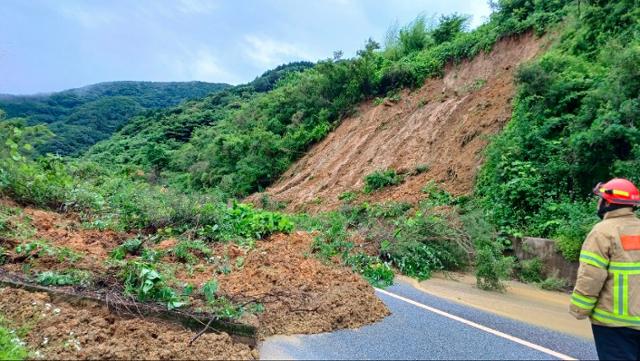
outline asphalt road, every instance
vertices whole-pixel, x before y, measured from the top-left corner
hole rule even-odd
[[[383,291],[376,292],[389,308],[393,314],[377,323],[354,330],[345,330],[315,335],[279,336],[268,338],[260,347],[261,359],[491,359],[558,359],[567,356],[578,359],[598,359],[592,341],[519,322],[429,295],[401,281]]]

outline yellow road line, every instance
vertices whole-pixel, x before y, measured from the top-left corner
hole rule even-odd
[[[481,330],[494,335],[511,341],[552,356],[564,360],[578,360],[572,357],[552,350],[544,347],[519,338],[502,332],[479,324],[469,320],[450,314],[446,312],[423,304],[384,290],[376,288],[376,291],[386,295],[397,299],[415,306],[437,314],[450,319],[460,322],[464,324]]]

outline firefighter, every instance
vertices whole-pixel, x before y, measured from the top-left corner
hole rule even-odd
[[[640,203],[640,193],[634,184],[625,179],[615,178],[604,184],[600,183],[594,188],[594,193],[600,197],[598,204],[598,216],[603,220],[595,225],[585,240],[580,255],[580,262],[576,284],[571,300],[570,311],[577,319],[590,318],[598,356],[602,360],[640,360],[640,221],[633,212]]]

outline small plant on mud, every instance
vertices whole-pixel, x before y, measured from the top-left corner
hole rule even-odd
[[[395,170],[391,169],[386,170],[382,170],[376,171],[368,175],[364,178],[365,185],[364,190],[365,193],[370,193],[376,190],[389,186],[396,185],[402,183],[404,179],[401,175],[397,174]]]
[[[143,241],[138,238],[132,238],[134,239],[129,239],[110,252],[110,258],[117,260],[123,260],[127,254],[134,255],[138,255],[142,247]]]
[[[157,301],[166,304],[168,309],[172,309],[180,307],[186,304],[183,298],[178,295],[175,290],[168,286],[163,276],[156,269],[154,265],[145,262],[137,261],[127,261],[119,275],[123,281],[126,294],[135,296],[140,301]]]
[[[197,254],[201,256],[206,258],[211,256],[212,252],[210,248],[203,242],[199,240],[195,241],[186,240],[182,240],[170,251],[179,261],[184,262],[188,264],[194,264],[198,262],[200,258]]]
[[[441,189],[432,179],[422,188],[422,192],[426,194],[428,198],[428,202],[433,205],[437,206],[444,205],[450,205],[455,204],[456,199],[451,194],[446,191]]]
[[[76,285],[87,286],[91,284],[92,277],[91,272],[74,269],[69,269],[62,271],[46,271],[37,275],[36,280],[39,284],[46,286],[55,286]]]
[[[357,193],[352,191],[342,192],[337,198],[345,203],[350,203],[356,199],[357,197]]]
[[[538,286],[545,290],[554,291],[559,291],[563,290],[567,288],[567,281],[563,279],[556,277],[551,276],[553,277],[549,277],[542,281],[538,283]]]
[[[430,169],[429,165],[425,164],[420,164],[415,167],[414,174],[421,174],[426,172]]]
[[[219,289],[217,280],[213,279],[205,283],[202,288],[202,292],[209,308],[211,308],[212,312],[221,317],[235,319],[241,317],[244,311],[242,307],[235,305],[226,297],[217,295],[218,289]]]
[[[69,261],[70,262],[75,262],[82,259],[82,255],[66,247],[58,247],[50,245],[47,241],[41,240],[21,244],[15,247],[16,254],[26,257],[27,259],[36,258],[47,256],[57,258],[59,262]]]

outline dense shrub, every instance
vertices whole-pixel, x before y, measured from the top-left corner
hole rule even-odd
[[[400,184],[405,178],[401,175],[397,174],[395,170],[390,169],[384,170],[376,171],[372,173],[365,176],[364,181],[365,185],[363,191],[366,193],[370,193],[376,190],[389,186]]]
[[[502,232],[557,238],[560,250],[567,259],[576,260],[583,238],[596,220],[595,207],[587,202],[596,183],[618,176],[638,182],[640,133],[638,129],[640,110],[638,98],[640,79],[640,43],[636,35],[640,28],[640,10],[633,0],[617,1],[581,3],[579,7],[572,6],[565,9],[573,19],[565,23],[557,43],[549,52],[531,63],[521,67],[517,72],[518,93],[514,100],[512,119],[503,132],[493,140],[487,150],[485,164],[478,178],[478,194],[485,200],[484,205]],[[557,7],[560,2],[514,2],[501,2],[500,16],[517,17],[520,9],[544,7],[547,12]]]

